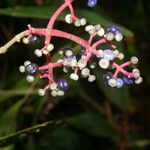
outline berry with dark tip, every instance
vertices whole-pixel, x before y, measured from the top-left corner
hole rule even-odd
[[[124,75],[123,80],[126,84],[130,85],[134,83],[132,79],[133,78],[129,78],[125,76]]]
[[[96,6],[97,4],[97,0],[88,0],[87,4],[89,8],[90,6],[91,8]]]
[[[62,79],[57,82],[58,88],[59,90],[66,91],[68,90],[69,86],[67,81],[63,79]]]
[[[35,44],[39,42],[39,38],[37,36],[33,35],[30,37],[29,38],[29,42]]]
[[[103,79],[105,84],[108,84],[108,81],[112,78],[113,74],[111,72],[107,72],[109,73],[105,73],[103,76]]]
[[[122,33],[120,29],[116,26],[115,25],[111,25],[107,28],[107,32],[110,32],[114,34],[115,35],[117,33]]]
[[[33,63],[28,65],[25,67],[25,70],[26,74],[30,75],[34,75],[38,72],[39,68],[38,70],[38,65]]]

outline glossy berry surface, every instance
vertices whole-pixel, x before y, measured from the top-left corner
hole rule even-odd
[[[39,42],[39,38],[37,36],[33,35],[30,37],[29,38],[29,42],[35,44]]]
[[[25,72],[29,75],[34,75],[38,72],[39,68],[38,70],[38,65],[36,64],[30,64],[25,67]]]
[[[121,33],[121,31],[118,27],[114,25],[110,25],[107,29],[107,32],[110,32],[114,34],[119,33]]]
[[[122,79],[119,78],[115,81],[117,81],[117,83],[116,87],[119,88],[123,87],[124,83]]]
[[[124,75],[123,80],[126,84],[130,85],[134,83],[132,79],[125,76]]]
[[[88,4],[87,2],[88,7],[92,7],[91,8],[96,6],[97,4],[97,0],[88,0]]]
[[[103,76],[103,79],[105,84],[108,84],[108,82],[112,77],[113,76],[111,72],[107,72],[109,73],[105,73]]]
[[[115,58],[115,56],[114,52],[108,49],[103,51],[103,55],[104,59],[111,61]]]
[[[67,91],[69,87],[68,82],[66,80],[62,79],[57,82],[58,86],[58,89],[63,91]]]

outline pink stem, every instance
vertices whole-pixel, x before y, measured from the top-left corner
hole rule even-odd
[[[116,69],[116,70],[113,76],[115,79],[118,75],[120,71],[121,72],[128,77],[133,77],[133,74],[128,72],[123,69],[125,67],[130,65],[132,63],[129,61],[125,63],[119,66],[119,65],[114,62],[113,65]]]
[[[47,26],[47,32],[45,42],[45,46],[48,46],[49,42],[50,44],[52,30],[55,22],[58,17],[67,6],[68,8],[68,4],[69,5],[71,5],[71,6],[69,6],[70,10],[71,8],[71,14],[72,12],[74,16],[74,12],[72,7],[71,3],[72,2],[75,0],[71,0],[69,1],[67,0],[63,5],[58,8],[58,9],[54,14],[50,20]]]
[[[94,44],[91,46],[95,49],[100,45],[104,44],[105,43],[111,47],[111,48],[115,49],[117,47],[114,45],[110,43],[112,42],[109,42],[106,38],[102,38],[102,39],[98,41]]]

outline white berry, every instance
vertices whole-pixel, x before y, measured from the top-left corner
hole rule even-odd
[[[43,89],[39,89],[38,92],[39,96],[44,96],[45,94],[45,90]]]
[[[26,77],[26,80],[31,83],[32,82],[34,81],[34,77],[29,75]]]
[[[101,59],[99,62],[99,66],[104,69],[107,69],[108,68],[110,63],[109,62],[109,61],[105,59]]]
[[[25,67],[30,64],[32,63],[29,61],[25,61],[24,64]]]
[[[134,56],[132,57],[131,58],[131,63],[133,64],[137,64],[138,62],[138,58]]]
[[[23,38],[23,43],[25,44],[29,44],[29,39],[27,38]]]
[[[139,84],[143,82],[143,78],[142,77],[138,77],[140,78],[135,79],[135,83],[138,84]]]
[[[106,34],[105,37],[108,41],[112,41],[114,38],[114,34],[110,32]]]
[[[96,80],[96,77],[94,75],[90,75],[88,79],[89,82],[92,82]]]
[[[90,30],[94,28],[94,26],[92,25],[88,25],[85,27],[85,31],[89,32]]]
[[[68,55],[68,57],[73,55],[73,52],[71,50],[67,50],[65,54],[67,57]]]
[[[80,78],[79,77],[76,73],[72,73],[70,76],[71,79],[76,81]]]
[[[58,95],[58,92],[54,90],[54,91],[51,92],[51,94],[54,98],[55,97]]]
[[[85,18],[81,18],[83,19],[80,19],[80,23],[82,26],[86,25],[87,22]]]
[[[117,83],[116,79],[113,78],[108,81],[109,86],[114,87],[116,87]]]
[[[64,96],[65,92],[64,94],[64,91],[59,90],[57,93],[58,96]]]
[[[88,68],[83,68],[85,69],[82,69],[81,73],[83,77],[87,77],[89,75],[90,71]]]
[[[120,33],[117,33],[115,36],[116,41],[118,42],[122,41],[123,37],[124,36]]]
[[[76,20],[74,23],[74,24],[76,27],[80,27],[81,25],[80,20]]]
[[[104,36],[105,32],[105,31],[102,27],[98,32],[98,36],[101,36],[99,37]]]
[[[65,21],[69,24],[71,24],[73,21],[71,17],[71,14],[67,14],[65,17]]]
[[[50,86],[50,90],[56,90],[57,88],[57,84],[55,83],[51,83]]]
[[[37,57],[41,57],[42,55],[42,54],[41,50],[37,49],[34,51],[34,53]]]
[[[44,55],[48,55],[49,52],[46,50],[44,50],[42,51]]]
[[[54,49],[54,45],[53,44],[49,44],[47,48],[48,53],[49,52],[53,50]]]
[[[78,62],[78,66],[80,69],[85,68],[87,64],[86,60],[82,59],[81,58]]]
[[[23,73],[25,72],[25,67],[24,66],[20,66],[19,69],[20,72]]]
[[[124,54],[123,53],[119,53],[117,57],[121,60],[125,59],[124,58]]]

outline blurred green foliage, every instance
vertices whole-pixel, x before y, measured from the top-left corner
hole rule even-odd
[[[122,2],[118,0],[111,2],[107,0],[98,1],[98,6],[93,9],[86,8],[86,0],[81,1],[77,0],[75,3],[75,9],[79,17],[86,17],[89,22],[94,24],[99,23],[105,27],[111,24],[115,24],[119,25],[125,34],[125,38],[124,42],[118,45],[119,49],[125,53],[127,59],[132,55],[137,55],[140,60],[139,66],[142,71],[144,78],[144,83],[141,85],[136,85],[117,90],[106,87],[102,80],[102,71],[97,68],[94,72],[97,78],[96,82],[89,84],[86,80],[82,79],[78,82],[74,82],[70,80],[66,74],[65,76],[69,81],[70,86],[69,90],[63,98],[51,98],[48,92],[44,98],[37,96],[37,88],[42,86],[43,82],[37,80],[31,85],[25,81],[25,76],[18,73],[18,68],[25,60],[29,59],[42,65],[44,61],[33,56],[33,50],[41,45],[36,45],[26,46],[20,43],[15,45],[4,55],[0,56],[1,69],[0,74],[0,149],[9,150],[23,150],[46,149],[58,150],[103,149],[107,150],[126,149],[144,150],[149,149],[150,142],[149,121],[150,113],[149,109],[150,105],[149,101],[150,97],[149,91],[150,79],[149,58],[150,54],[149,47],[150,40],[149,35],[149,29],[150,23],[149,19],[150,3],[148,0],[136,0],[132,1],[126,0]],[[37,27],[45,27],[49,18],[63,1],[45,0],[36,0],[32,1],[16,0],[0,0],[0,44],[2,45],[12,38],[16,34],[26,29],[28,24]],[[63,19],[68,10],[59,17],[56,27],[86,38],[87,35],[82,28],[77,31],[74,27],[70,27],[63,22]],[[65,40],[53,39],[56,46],[56,51],[53,55],[53,61],[59,58],[57,51],[63,47],[68,47],[73,48],[76,52],[80,51],[81,47]],[[57,69],[56,74],[60,71]]]

